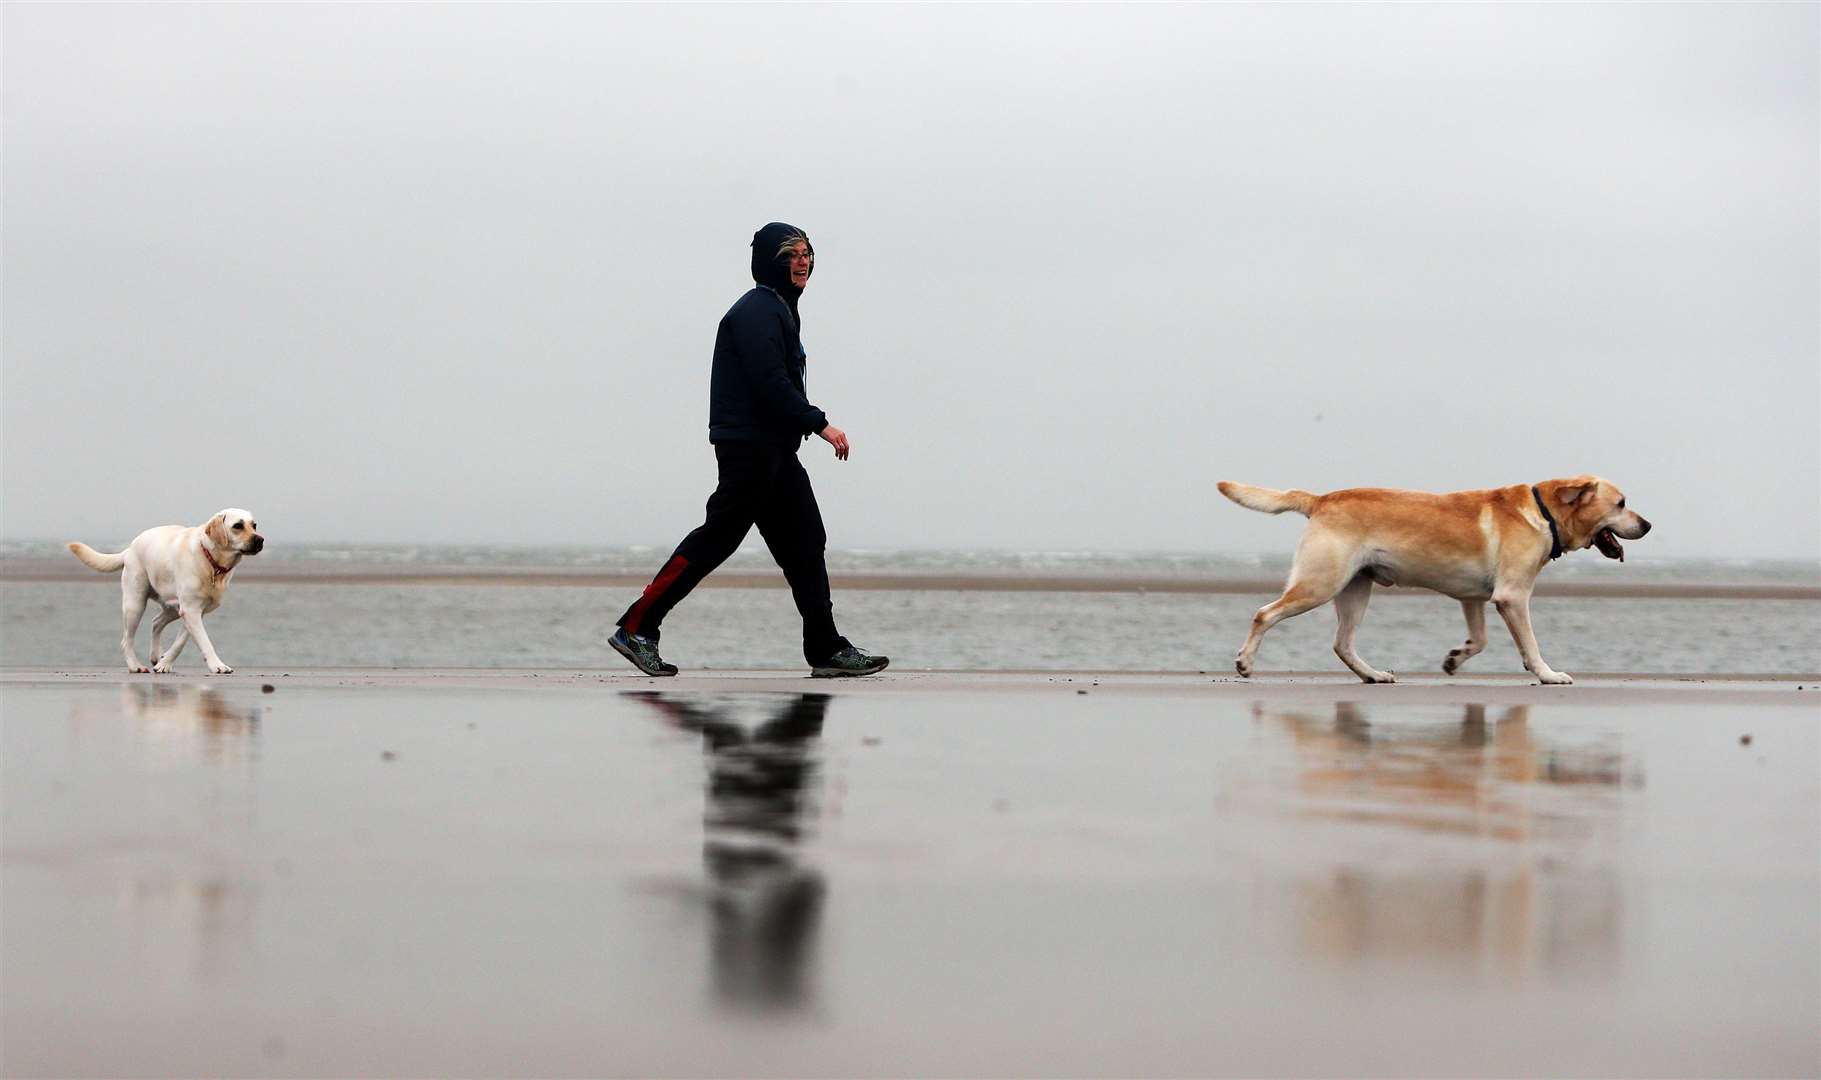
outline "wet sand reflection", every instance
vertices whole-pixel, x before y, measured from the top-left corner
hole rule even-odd
[[[701,735],[707,770],[703,857],[710,884],[712,982],[721,1005],[738,1010],[767,1012],[800,1010],[813,1003],[816,942],[826,890],[823,875],[803,859],[803,841],[816,811],[811,792],[819,772],[820,739],[830,699],[827,694],[795,694],[784,700],[766,699],[764,719],[748,724],[734,702],[654,692],[636,692],[625,695],[658,711],[671,727]]]
[[[214,763],[248,760],[256,754],[260,709],[233,704],[214,688],[193,685],[137,682],[121,687],[122,715],[135,723],[137,734],[145,741],[195,749],[204,760]]]
[[[1412,722],[1384,709],[1378,722],[1359,703],[1343,702],[1327,718],[1296,711],[1255,708],[1254,717],[1287,733],[1292,750],[1294,802],[1289,812],[1305,822],[1345,826],[1349,854],[1294,882],[1300,939],[1309,954],[1337,963],[1431,961],[1504,981],[1521,981],[1528,973],[1597,974],[1616,968],[1624,913],[1621,884],[1607,851],[1617,842],[1619,788],[1643,785],[1642,771],[1627,767],[1615,739],[1575,745],[1552,743],[1532,726],[1529,706],[1508,707],[1491,723],[1484,705],[1465,705],[1458,723]],[[1420,849],[1408,847],[1412,831],[1431,837]]]
[[[124,721],[131,738],[143,748],[142,763],[182,784],[198,786],[209,794],[202,815],[205,832],[218,840],[251,827],[253,788],[240,786],[241,770],[257,761],[261,709],[235,703],[217,689],[186,682],[144,681],[121,686],[118,710],[83,704],[71,709],[72,731],[101,721],[111,730]],[[196,976],[207,980],[225,967],[250,934],[259,899],[259,888],[215,858],[194,859],[185,842],[162,834],[169,826],[169,817],[150,838],[102,848],[129,866],[118,886],[118,904],[140,938],[170,949],[169,963],[187,962]],[[51,861],[74,868],[95,855],[97,849],[78,849]],[[138,857],[146,847],[167,852],[167,858]],[[188,772],[199,763],[206,771]]]

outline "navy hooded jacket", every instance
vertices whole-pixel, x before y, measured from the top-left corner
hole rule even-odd
[[[724,315],[717,329],[711,377],[709,426],[710,442],[759,442],[794,450],[805,436],[821,431],[828,423],[826,414],[806,398],[806,354],[801,342],[797,300],[801,292],[790,284],[788,256],[778,255],[785,243],[809,239],[799,228],[776,221],[761,228],[753,237],[751,268],[756,287],[744,294]]]

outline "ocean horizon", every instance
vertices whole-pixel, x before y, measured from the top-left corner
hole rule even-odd
[[[279,543],[243,565],[229,598],[207,623],[224,660],[244,669],[361,667],[619,669],[625,664],[604,646],[615,615],[634,599],[670,549],[654,547]],[[856,644],[892,656],[895,668],[938,670],[1183,671],[1226,676],[1253,612],[1285,577],[1290,554],[1001,550],[894,550],[846,548],[828,552],[838,624]],[[1622,565],[1589,552],[1564,557],[1545,571],[1531,610],[1546,660],[1568,673],[1821,673],[1821,560],[1631,558]],[[53,668],[119,665],[120,603],[112,577],[87,571],[56,541],[0,541],[0,665]],[[778,572],[757,536],[671,614],[664,627],[664,655],[687,670],[799,669],[798,618]],[[1465,632],[1459,603],[1420,589],[1378,589],[1359,636],[1362,655],[1389,671],[1433,671]],[[1332,653],[1333,613],[1319,609],[1276,627],[1259,655],[1260,673],[1296,670],[1348,674]],[[1466,672],[1525,676],[1507,632],[1493,617],[1490,644]],[[199,669],[193,647],[177,662],[180,672]],[[86,542],[114,551],[125,542],[91,537]],[[149,638],[149,617],[135,639],[142,650]]]
[[[1033,548],[905,548],[844,547],[828,549],[828,570],[837,575],[889,574],[996,577],[1151,577],[1216,580],[1281,579],[1289,571],[1291,551],[1235,552],[1147,550],[1080,550]],[[245,566],[311,570],[432,573],[436,571],[568,571],[620,575],[655,574],[671,547],[653,545],[547,545],[277,541]],[[1821,559],[1714,556],[1654,556],[1633,545],[1622,564],[1586,551],[1569,554],[1546,569],[1541,581],[1609,582],[1613,584],[1774,585],[1821,588]],[[0,539],[0,578],[33,578],[65,565],[79,569],[59,539]],[[773,571],[775,565],[756,533],[722,567],[734,572]],[[132,536],[83,539],[92,546],[109,551],[124,550]]]

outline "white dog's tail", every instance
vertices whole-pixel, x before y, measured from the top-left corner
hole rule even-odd
[[[99,552],[80,542],[72,542],[67,545],[69,549],[80,561],[97,572],[118,572],[125,566],[125,552],[109,554]]]
[[[1217,485],[1220,492],[1229,499],[1248,509],[1271,514],[1294,511],[1308,517],[1318,497],[1310,492],[1297,489],[1283,491],[1221,480]]]

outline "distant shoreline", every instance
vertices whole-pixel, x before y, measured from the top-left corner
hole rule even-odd
[[[914,573],[831,572],[831,583],[841,589],[891,591],[1134,593],[1210,595],[1276,595],[1283,584],[1277,578],[1205,578],[1162,576]],[[440,567],[406,570],[390,567],[349,568],[249,565],[236,582],[246,585],[549,587],[596,588],[643,588],[649,575],[579,569],[528,569]],[[1821,600],[1821,587],[1797,585],[1704,584],[1549,581],[1546,577],[1537,583],[1537,597],[1720,600]],[[0,564],[0,584],[41,583],[113,583],[114,577],[36,560]],[[701,588],[785,588],[781,573],[725,570],[704,579]],[[1379,589],[1379,595],[1434,595],[1424,589]]]

